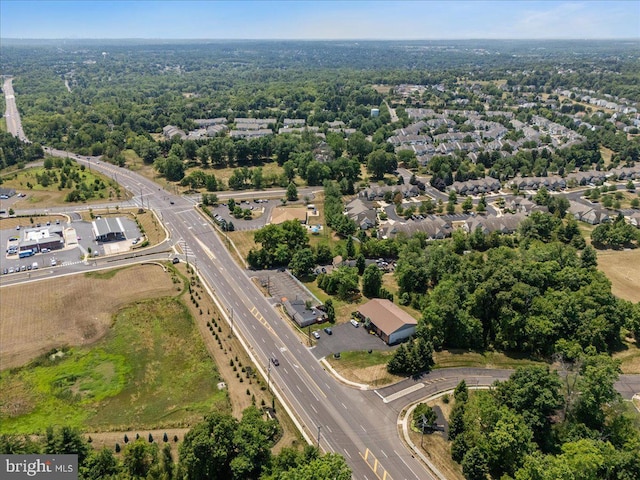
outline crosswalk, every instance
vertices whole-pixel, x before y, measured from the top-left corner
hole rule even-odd
[[[177,243],[182,251],[187,257],[191,256],[194,257],[194,253],[192,250],[184,240],[179,240]]]
[[[69,266],[81,264],[85,264],[87,263],[83,260],[78,260],[76,261],[65,261],[60,264],[63,266]]]

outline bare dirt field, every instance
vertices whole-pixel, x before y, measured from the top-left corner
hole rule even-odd
[[[608,250],[597,252],[598,265],[598,269],[604,272],[611,282],[613,294],[621,298],[634,302],[640,302],[640,249],[622,251]]]
[[[96,341],[104,335],[111,324],[113,314],[121,307],[135,300],[157,296],[173,295],[177,293],[169,275],[157,275],[162,271],[159,266],[148,265],[122,269],[110,278],[97,281],[85,275],[76,275],[32,282],[1,288],[0,293],[0,366],[2,370],[23,365],[54,348],[63,346],[86,345]]]

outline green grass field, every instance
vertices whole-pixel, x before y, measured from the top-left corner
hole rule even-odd
[[[219,377],[216,367],[209,356],[191,316],[179,299],[165,297],[135,303],[123,309],[115,316],[114,325],[105,338],[91,348],[69,349],[63,357],[52,359],[45,357],[25,368],[4,372],[0,376],[0,389],[3,393],[0,408],[1,433],[41,433],[51,424],[68,425],[91,431],[122,430],[133,428],[148,428],[177,427],[191,424],[210,411],[230,411],[227,393],[216,388]]]
[[[75,181],[66,182],[64,188],[60,188],[60,179],[63,174],[61,168],[56,167],[48,170],[43,167],[36,167],[23,170],[15,170],[2,176],[3,187],[12,188],[27,194],[27,198],[16,203],[16,208],[33,208],[39,205],[45,205],[49,207],[70,204],[66,200],[67,195],[74,190],[79,190],[82,183],[86,199],[77,202],[102,202],[109,200],[121,199],[126,198],[126,193],[111,179],[95,171],[88,169],[83,169],[72,163],[71,172],[77,172],[79,176],[79,183]],[[45,173],[53,177],[48,184],[42,185],[38,180]],[[90,191],[92,196],[87,196]]]

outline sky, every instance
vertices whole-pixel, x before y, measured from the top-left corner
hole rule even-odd
[[[326,0],[253,1],[247,0],[224,1],[90,0],[63,1],[53,0],[0,0],[0,37],[30,39],[116,39],[121,38],[170,39],[357,39],[392,40],[479,39],[640,39],[640,0],[531,1],[519,0],[486,1],[480,0],[414,1]]]

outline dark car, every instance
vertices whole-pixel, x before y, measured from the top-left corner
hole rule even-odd
[[[174,257],[172,261],[173,264],[178,264],[180,261],[178,257]]]
[[[272,359],[271,357],[271,360],[274,366],[279,366],[279,360],[277,358],[273,357]]]
[[[172,205],[174,205],[174,201],[171,200],[169,203]]]
[[[324,329],[325,333],[329,334],[327,335],[332,335],[332,333],[333,333],[331,328],[329,327],[325,327]]]

